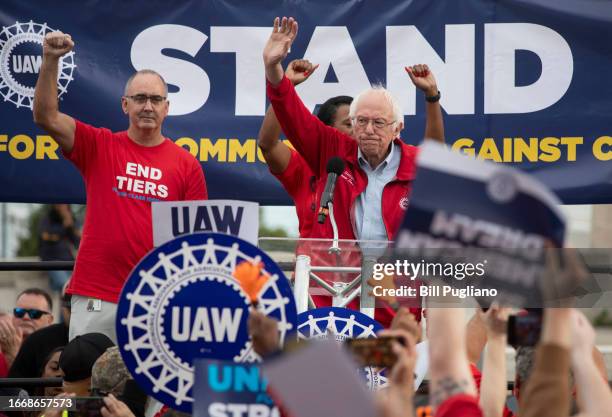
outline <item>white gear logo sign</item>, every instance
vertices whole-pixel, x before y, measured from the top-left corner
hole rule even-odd
[[[249,299],[232,273],[241,262],[262,263],[268,279],[258,294],[257,309],[277,320],[281,344],[289,337],[294,337],[297,326],[297,312],[290,284],[278,266],[261,250],[249,243],[233,236],[214,233],[199,233],[177,237],[148,253],[133,270],[125,284],[119,299],[116,324],[118,345],[125,363],[139,385],[158,400],[172,408],[190,413],[193,404],[194,360],[200,358],[241,362],[254,362],[259,360],[252,347],[247,330],[248,311],[252,307]]]
[[[36,81],[42,60],[42,48],[45,34],[56,30],[48,27],[46,23],[41,24],[30,21],[26,23],[17,22],[11,26],[3,27],[0,33],[0,93],[4,101],[13,103],[17,108],[27,108],[31,110],[33,105],[34,91]],[[67,91],[67,87],[73,79],[73,74],[75,67],[74,51],[70,51],[60,59],[58,71],[58,97],[62,97]]]
[[[373,338],[377,337],[376,333],[383,329],[382,325],[369,317],[358,311],[336,307],[323,307],[301,313],[298,317],[298,337],[300,340],[311,339],[332,339],[337,342],[341,343],[349,339],[364,338]],[[386,386],[388,381],[385,375],[385,370],[378,370],[373,367],[365,367],[358,370],[365,379],[367,388],[373,391],[380,389]]]

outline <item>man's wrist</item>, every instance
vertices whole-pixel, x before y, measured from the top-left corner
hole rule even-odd
[[[430,103],[434,103],[439,101],[441,97],[440,91],[436,88],[434,89],[436,90],[429,90],[425,92],[425,100]]]

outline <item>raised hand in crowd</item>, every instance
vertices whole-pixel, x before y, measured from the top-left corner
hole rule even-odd
[[[291,17],[289,18],[283,17],[281,20],[278,16],[274,21],[273,31],[267,43],[264,48],[263,55],[267,80],[268,79],[273,85],[277,85],[283,79],[283,70],[281,64],[282,60],[286,57],[289,52],[291,45],[297,36],[298,28],[298,24],[296,20]]]
[[[452,308],[442,300],[443,307],[431,306],[427,310],[430,366],[429,365],[430,387],[430,403],[435,412],[451,415],[459,409],[467,415],[479,415],[480,409],[478,402],[476,387],[468,364],[465,334],[464,308]],[[433,304],[441,301],[435,298],[429,298],[428,301]]]
[[[422,338],[422,329],[421,324],[417,321],[415,317],[408,309],[404,307],[400,307],[392,320],[390,327],[391,330],[396,330],[406,332],[412,335],[413,338],[416,343],[420,342]]]
[[[14,326],[11,315],[3,314],[0,317],[0,351],[5,357],[8,367],[10,367],[18,353],[22,343],[23,337],[21,329]]]
[[[103,400],[105,405],[100,410],[103,417],[135,417],[132,412],[125,403],[117,399],[113,394],[108,394],[110,395],[105,396]]]
[[[403,345],[396,341],[392,341],[392,349],[398,360],[391,369],[389,375],[389,387],[378,392],[377,401],[380,413],[383,417],[410,417],[414,416],[414,406],[413,402],[414,392],[414,372],[417,360],[416,341],[414,334],[410,331],[402,328],[383,330],[378,336],[385,336],[396,337],[403,340]]]
[[[612,416],[612,394],[608,385],[606,378],[603,378],[595,362],[593,354],[595,343],[595,332],[588,320],[580,311],[573,310],[570,318],[571,332],[571,368],[574,375],[578,400],[579,409],[581,412],[580,416]]]
[[[248,332],[251,338],[254,350],[259,356],[263,358],[279,350],[280,346],[280,342],[277,321],[256,310],[251,310],[248,321]]]
[[[383,273],[382,278],[378,279],[370,278],[367,282],[368,285],[373,288],[378,286],[384,291],[378,294],[380,295],[375,295],[373,290],[369,292],[369,296],[376,296],[377,299],[386,303],[393,308],[399,307],[397,297],[393,295],[396,289],[395,280],[395,275],[391,274]]]
[[[479,403],[483,413],[484,417],[502,417],[506,398],[507,387],[506,376],[506,356],[505,351],[507,343],[507,329],[508,317],[510,312],[510,308],[502,308],[494,304],[485,312],[479,309],[478,314],[485,326],[487,337],[487,347],[485,351]]]

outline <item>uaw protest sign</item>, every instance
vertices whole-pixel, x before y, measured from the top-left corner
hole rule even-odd
[[[239,237],[254,245],[258,245],[259,211],[259,205],[253,202],[230,200],[200,200],[202,201],[166,202],[152,202],[153,235],[154,246],[158,246],[178,236],[191,233],[206,232],[223,233]]]
[[[418,170],[409,206],[401,228],[396,237],[394,263],[385,266],[396,278],[413,280],[418,278],[422,283],[419,290],[421,296],[452,296],[463,299],[473,296],[487,302],[497,299],[520,307],[541,307],[547,294],[545,267],[548,248],[563,246],[565,221],[558,207],[559,201],[544,185],[518,170],[469,157],[434,143],[423,146],[418,158]],[[443,284],[438,286],[429,286],[433,281]]]
[[[285,63],[304,57],[320,67],[296,89],[310,111],[334,95],[354,96],[375,83],[382,83],[400,100],[405,124],[401,139],[415,145],[422,142],[425,123],[425,100],[406,75],[404,66],[427,63],[438,81],[447,142],[451,147],[483,159],[529,171],[568,204],[612,203],[612,129],[609,110],[612,106],[612,44],[609,40],[612,17],[612,1],[486,0],[434,1],[360,0],[247,1],[189,0],[170,2],[89,0],[84,14],[82,1],[3,0],[0,20],[0,201],[51,203],[82,203],[85,199],[83,181],[74,166],[64,159],[54,139],[32,122],[33,93],[42,60],[42,44],[45,33],[55,29],[72,35],[76,48],[60,62],[58,84],[61,111],[84,122],[116,131],[126,130],[128,121],[119,104],[127,78],[136,70],[148,68],[159,72],[169,84],[169,116],[164,122],[163,133],[198,159],[205,171],[210,198],[255,201],[263,205],[291,205],[291,199],[268,170],[256,140],[266,109],[265,75],[261,55],[276,16],[296,16],[300,31]]]

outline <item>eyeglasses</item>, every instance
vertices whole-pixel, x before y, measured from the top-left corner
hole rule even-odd
[[[353,122],[358,126],[362,128],[366,128],[369,125],[370,121],[375,129],[383,129],[388,126],[392,125],[396,123],[396,121],[388,122],[383,119],[369,119],[361,116],[352,118]]]
[[[16,307],[15,309],[14,307],[14,316],[18,318],[22,318],[25,316],[26,312],[32,320],[36,320],[40,318],[44,315],[46,314],[50,314],[49,312],[37,309],[29,309]]]
[[[150,100],[152,105],[157,106],[155,105],[160,105],[162,103],[166,100],[166,97],[158,95],[156,95],[136,94],[138,95],[126,96],[124,97],[131,99],[136,103],[139,104],[144,104],[149,100]]]

